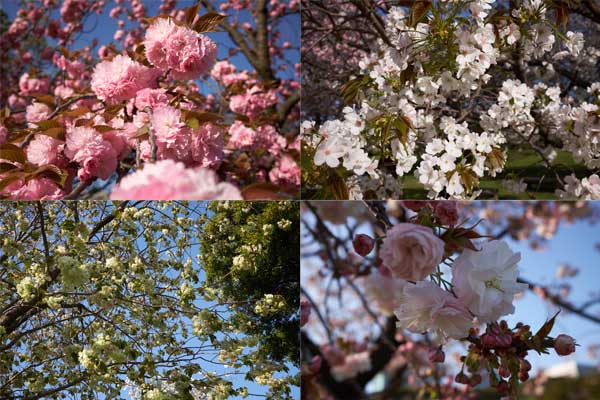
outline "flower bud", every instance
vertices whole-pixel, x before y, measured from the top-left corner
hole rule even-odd
[[[463,372],[461,371],[460,373],[456,375],[455,380],[455,382],[463,384],[467,384],[469,383],[469,379],[467,375]]]
[[[506,381],[502,380],[498,383],[498,384],[496,388],[497,392],[500,393],[504,393],[508,391],[509,387],[508,383]]]
[[[499,375],[504,378],[508,378],[511,374],[511,373],[507,366],[502,364],[498,370]]]
[[[308,323],[310,315],[311,308],[310,304],[308,300],[301,300],[300,304],[301,308],[300,317],[300,325],[301,327]]]
[[[497,344],[496,338],[490,334],[487,334],[487,333],[483,335],[482,334],[481,341],[484,347],[491,348],[496,346]]]
[[[482,378],[480,374],[473,374],[469,380],[469,385],[473,387],[478,385],[482,382]]]
[[[358,234],[354,236],[353,242],[353,246],[356,253],[364,257],[369,254],[372,250],[375,242],[373,238],[368,235],[364,234]]]
[[[565,356],[575,352],[575,341],[570,335],[560,334],[555,338],[554,343],[554,347],[557,354],[561,356]]]
[[[528,360],[522,359],[520,359],[520,370],[523,371],[527,372],[531,370],[532,367]]]
[[[428,356],[431,363],[440,363],[444,362],[445,358],[445,354],[441,348],[441,347],[438,348],[429,350]]]
[[[312,359],[309,369],[311,373],[316,374],[320,371],[322,363],[322,359],[319,355],[315,355]]]
[[[528,372],[524,371],[521,371],[519,374],[519,381],[520,379],[523,383],[524,382],[529,379],[529,375]]]

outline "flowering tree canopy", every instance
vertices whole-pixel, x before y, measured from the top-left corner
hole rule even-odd
[[[359,202],[335,202],[311,201],[305,203],[301,249],[302,287],[302,391],[306,398],[389,398],[477,398],[491,389],[509,399],[541,389],[532,369],[532,354],[566,356],[576,351],[576,341],[561,323],[554,325],[560,314],[569,313],[598,325],[600,320],[592,308],[600,303],[597,293],[580,306],[569,301],[567,286],[539,285],[520,275],[521,254],[513,250],[506,239],[521,240],[538,249],[553,236],[560,225],[576,220],[598,222],[598,206],[584,203],[534,203],[419,201]],[[508,322],[507,318],[519,308],[519,300],[529,290],[557,308],[541,326],[531,326],[528,321]],[[562,265],[557,273],[557,279],[578,274],[576,269]],[[451,350],[456,356],[445,358]]]
[[[188,7],[177,9],[177,0],[165,0],[161,2],[68,0],[25,0],[11,22],[3,12],[0,21],[0,53],[3,60],[0,88],[0,197],[10,199],[63,199],[85,198],[97,194],[115,199],[196,199],[293,198],[299,189],[298,90],[296,50],[281,28],[298,24],[297,3],[263,0],[240,2],[187,1]],[[106,12],[119,27],[109,43],[104,37],[89,39],[82,47],[80,37],[94,30],[89,21]]]
[[[598,64],[600,11],[594,1],[497,0],[447,1],[412,0],[396,2],[366,0],[314,2],[307,0],[303,9],[304,117],[303,179],[306,195],[315,198],[383,199],[388,198],[528,198],[549,197],[588,199],[600,198],[598,128],[600,123],[598,107],[600,86]]]
[[[103,202],[82,201],[78,202],[5,202],[1,204],[0,295],[0,399],[65,399],[125,398],[142,400],[221,399],[259,395],[280,399],[292,398],[294,387],[299,384],[295,371],[298,345],[282,350],[281,343],[297,342],[298,310],[298,254],[289,253],[284,265],[271,249],[280,245],[282,237],[297,238],[299,234],[297,203],[235,203]],[[251,245],[256,247],[245,259],[247,268],[236,270],[238,261],[227,276],[215,277],[217,258],[209,249],[225,249],[243,254],[247,234],[254,230],[269,230]],[[265,277],[264,283],[234,293],[230,288],[242,277],[255,282]],[[290,333],[290,324],[296,327],[295,334]]]

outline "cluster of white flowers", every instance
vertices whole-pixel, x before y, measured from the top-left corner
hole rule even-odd
[[[277,224],[278,228],[284,231],[285,231],[289,230],[292,225],[292,223],[291,221],[286,219],[283,219],[277,222]]]
[[[35,295],[35,291],[36,287],[35,280],[30,277],[25,277],[16,285],[17,293],[23,300],[28,301],[32,299]]]
[[[557,86],[549,87],[539,81],[532,87],[515,78],[503,81],[495,102],[489,103],[489,90],[485,85],[491,82],[490,68],[496,64],[508,66],[516,45],[526,61],[533,60],[551,77],[555,71],[545,55],[558,47],[547,5],[542,0],[526,0],[505,20],[489,23],[493,0],[476,0],[469,3],[463,17],[440,24],[438,19],[433,30],[428,22],[409,26],[410,16],[400,7],[391,7],[386,14],[385,27],[389,42],[378,40],[377,49],[358,63],[363,74],[347,85],[356,89],[356,107],[344,107],[342,117],[316,125],[314,121],[304,121],[301,128],[306,144],[314,149],[314,165],[346,170],[343,175],[351,199],[362,199],[366,193],[377,198],[396,198],[402,195],[403,177],[412,173],[428,192],[428,198],[472,198],[480,194],[479,181],[486,177],[494,177],[505,169],[508,143],[526,144],[542,155],[546,164],[553,163],[559,148],[571,153],[576,161],[593,170],[600,167],[600,113],[597,101],[578,105]],[[568,57],[580,59],[585,52],[597,49],[586,47],[582,32],[559,34],[564,51],[554,54],[553,59]],[[527,188],[520,182],[506,187],[513,192],[522,192]],[[599,96],[600,82],[587,89],[590,96]],[[459,103],[471,108],[463,111],[451,111]],[[470,110],[480,117],[473,120],[467,118]],[[535,147],[538,142],[544,143],[543,148]]]
[[[85,266],[80,264],[79,261],[72,257],[66,256],[62,256],[57,259],[58,266],[60,270],[60,278],[62,283],[68,288],[73,288],[81,285],[87,281],[89,277],[89,274]]]
[[[285,310],[287,306],[285,299],[282,295],[265,294],[263,298],[256,303],[254,309],[255,313],[259,315],[264,317],[276,314],[281,312]]]
[[[600,200],[600,177],[596,174],[594,174],[589,177],[584,178],[580,181],[573,173],[572,175],[565,177],[565,183],[564,190],[558,189],[556,193],[559,198],[570,200],[576,199],[585,200]]]

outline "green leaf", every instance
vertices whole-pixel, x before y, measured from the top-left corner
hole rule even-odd
[[[186,125],[193,129],[197,129],[199,126],[200,125],[198,120],[196,118],[192,118],[186,121]]]

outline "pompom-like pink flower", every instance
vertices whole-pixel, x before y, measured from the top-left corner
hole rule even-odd
[[[384,264],[391,272],[394,277],[409,280],[418,281],[422,280],[435,270],[444,257],[444,242],[433,233],[432,229],[424,226],[408,223],[401,223],[387,231],[387,236],[381,247],[381,252],[380,256]]]
[[[287,146],[287,141],[284,136],[281,135],[274,126],[270,125],[260,125],[256,130],[258,137],[259,142],[258,143],[259,147],[266,150],[271,154],[275,156],[278,156],[282,150]]]
[[[292,157],[286,154],[285,153],[275,164],[269,173],[269,179],[275,184],[285,188],[297,188],[300,184],[300,167]]]
[[[26,120],[31,123],[38,122],[46,119],[51,114],[52,110],[46,105],[42,103],[35,102],[26,107]]]
[[[108,179],[112,173],[116,170],[118,153],[113,147],[110,141],[105,140],[100,133],[89,127],[77,127],[67,130],[65,154],[72,160],[80,164],[80,168],[78,172],[78,176],[80,180],[88,180],[94,177],[102,179]]]
[[[113,200],[125,199],[168,200],[174,199],[183,200],[242,200],[241,192],[230,183],[223,182],[219,183],[217,175],[211,170],[201,167],[186,169],[184,164],[169,160],[163,160],[152,164],[146,164],[143,169],[127,176],[115,187],[110,196]]]
[[[192,133],[192,154],[193,160],[201,166],[209,168],[217,168],[220,164],[223,158],[224,153],[223,149],[224,145],[224,136],[222,130],[212,123],[206,123],[201,126]]]
[[[58,200],[64,196],[63,190],[53,181],[47,178],[35,178],[25,182],[21,180],[12,183],[5,188],[4,191],[0,191],[0,193],[7,194],[9,200]]]
[[[27,95],[35,93],[44,93],[48,92],[49,84],[48,78],[30,78],[29,73],[24,73],[19,80],[19,87],[22,95]]]
[[[554,343],[554,347],[557,354],[561,356],[565,356],[575,352],[575,341],[570,335],[560,334],[555,338]]]
[[[57,164],[57,156],[61,153],[64,146],[64,142],[43,134],[38,134],[29,144],[26,149],[27,160],[32,163],[41,166],[51,164]]]
[[[258,136],[257,132],[253,129],[245,126],[241,121],[235,121],[229,128],[229,132],[230,136],[227,147],[232,150],[242,149],[245,150],[250,150],[255,148],[258,141]]]
[[[153,89],[147,88],[141,90],[136,93],[135,106],[140,110],[144,110],[145,107],[149,107],[152,109],[162,106],[166,106],[168,104],[169,98],[166,93],[166,89]]]
[[[175,79],[194,79],[209,70],[214,63],[217,52],[216,44],[207,37],[199,34],[189,28],[177,25],[169,18],[160,18],[150,26],[146,32],[144,44],[147,58],[151,63],[163,71],[170,70],[172,75]]]
[[[244,115],[249,118],[253,119],[260,115],[265,109],[277,103],[277,95],[275,90],[263,91],[259,86],[254,86],[246,93],[232,96],[230,100],[230,107],[233,112]]]
[[[156,135],[157,140],[167,144],[174,144],[181,135],[189,134],[189,128],[181,120],[181,112],[176,108],[169,106],[164,106],[154,110],[151,116],[151,123]]]
[[[111,61],[103,61],[97,64],[92,75],[91,83],[91,87],[95,94],[101,99],[111,103],[115,103],[133,98],[137,92],[143,89],[156,87],[156,79],[160,73],[155,69],[149,68],[132,60],[129,56],[118,55]]]

